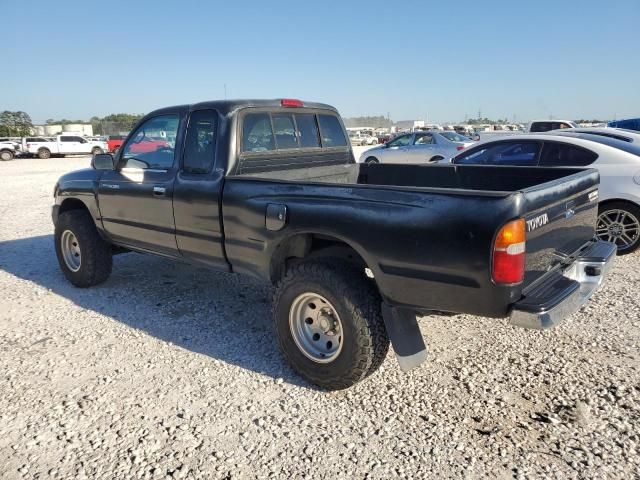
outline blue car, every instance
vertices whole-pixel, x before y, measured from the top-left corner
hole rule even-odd
[[[608,127],[618,128],[631,130],[640,131],[640,118],[634,118],[636,119],[631,119],[612,121],[607,124]]]

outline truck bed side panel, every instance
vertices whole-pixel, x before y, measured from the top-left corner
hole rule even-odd
[[[223,195],[223,215],[227,256],[235,271],[265,278],[270,277],[270,262],[279,244],[292,235],[310,233],[324,235],[343,241],[356,250],[374,273],[380,291],[390,303],[449,311],[462,311],[490,316],[505,316],[505,306],[520,298],[521,287],[497,287],[491,283],[489,270],[491,246],[496,229],[507,219],[516,217],[522,200],[520,195],[478,196],[411,192],[342,185],[281,183],[238,177],[227,177]],[[287,205],[287,226],[279,232],[265,229],[265,215],[267,204]]]

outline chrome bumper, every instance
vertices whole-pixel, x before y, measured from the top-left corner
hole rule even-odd
[[[553,272],[547,275],[542,283],[537,285],[515,304],[510,316],[510,323],[516,326],[533,329],[547,329],[556,326],[565,318],[576,312],[581,306],[585,304],[601,284],[604,277],[611,268],[617,252],[616,245],[609,242],[595,241],[581,251],[574,262],[562,271]]]

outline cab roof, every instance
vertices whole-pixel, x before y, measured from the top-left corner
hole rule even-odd
[[[207,101],[191,104],[187,104],[161,108],[153,111],[145,116],[151,116],[166,113],[190,111],[205,109],[215,109],[223,115],[227,115],[243,108],[253,107],[264,108],[290,108],[293,112],[298,108],[310,108],[315,109],[330,110],[337,113],[337,110],[331,105],[321,103],[278,98],[279,99],[251,99],[217,100]],[[301,102],[300,106],[283,106],[283,101],[288,101]]]

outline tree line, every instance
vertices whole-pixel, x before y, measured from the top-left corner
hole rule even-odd
[[[26,112],[20,111],[8,111],[6,110],[0,113],[0,136],[5,137],[21,137],[30,135],[33,127],[32,121],[30,117]]]

